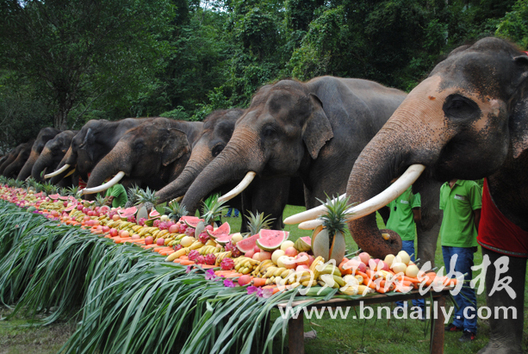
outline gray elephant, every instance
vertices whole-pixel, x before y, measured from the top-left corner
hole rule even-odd
[[[260,177],[261,183],[268,185],[258,190],[269,199],[281,198],[281,191],[275,188],[273,178],[283,178],[300,177],[303,183],[306,207],[312,207],[320,203],[317,199],[324,199],[326,194],[344,193],[350,171],[361,150],[382,126],[407,95],[403,92],[370,81],[357,79],[348,79],[326,76],[313,79],[305,83],[292,80],[284,80],[262,87],[255,95],[250,106],[237,122],[233,135],[223,150],[197,177],[185,195],[182,204],[191,210],[195,209],[201,199],[220,186],[242,180],[246,174]]]
[[[0,165],[0,174],[4,175],[3,174],[3,173],[6,167],[14,161],[20,152],[23,147],[24,147],[26,143],[23,143],[18,145],[14,148],[9,151],[2,157]]]
[[[348,182],[347,191],[352,197],[352,201],[360,203],[380,193],[397,176],[410,166],[418,172],[425,167],[425,178],[431,177],[441,181],[456,179],[474,180],[486,177],[478,240],[485,258],[491,261],[486,273],[487,306],[495,313],[489,320],[491,330],[489,344],[478,353],[522,353],[524,295],[528,238],[528,56],[507,41],[495,38],[485,38],[471,45],[458,48],[434,68],[430,75],[412,91],[386,124],[365,148],[356,161]],[[377,230],[374,217],[369,216],[350,222],[349,227],[360,247],[379,256],[396,251],[397,235],[391,233],[389,241],[385,241]],[[503,288],[496,288],[498,279],[506,281]],[[506,268],[496,268],[501,261],[508,263]],[[516,316],[512,314],[511,309],[516,309]],[[501,308],[509,310],[496,312]]]
[[[29,141],[21,144],[16,147],[13,151],[8,158],[0,168],[4,176],[10,178],[16,178],[22,168],[29,157],[31,152],[31,149],[35,140],[34,138]]]
[[[39,157],[45,146],[47,142],[53,139],[61,131],[52,127],[45,127],[40,130],[32,146],[30,155],[26,161],[24,165],[20,171],[17,177],[18,180],[24,180],[31,175],[33,166]]]
[[[51,178],[51,184],[58,184],[62,178],[70,173],[74,169],[84,181],[88,181],[88,175],[99,161],[114,147],[127,130],[137,126],[152,118],[127,118],[119,121],[97,120],[91,120],[84,125],[71,141],[70,147],[54,172],[45,175],[45,178]]]
[[[36,181],[40,182],[44,181],[42,174],[48,173],[54,171],[66,153],[70,146],[73,138],[78,132],[77,130],[66,130],[58,134],[52,139],[47,142],[41,152],[34,164],[31,171],[31,175]]]
[[[167,202],[173,199],[184,195],[196,178],[203,170],[224,148],[231,138],[236,122],[245,112],[241,109],[232,109],[228,110],[219,110],[208,115],[204,121],[204,131],[200,137],[193,146],[191,156],[180,176],[155,194],[159,197],[159,203]],[[269,194],[259,192],[263,189],[267,190],[266,185],[269,181],[261,181],[258,177],[252,185],[239,196],[229,201],[229,205],[242,211],[241,232],[247,231],[247,223],[245,211],[260,212],[270,216],[273,220],[271,227],[276,228],[282,228],[282,212],[289,198],[290,204],[296,202],[290,196],[292,192],[288,193],[291,189],[291,179],[287,177],[273,179],[273,188],[277,196],[279,190],[282,198],[269,198]],[[219,186],[217,191],[223,194],[235,187],[235,183]],[[302,190],[296,194],[301,194],[299,199],[303,200]]]
[[[153,118],[136,127],[128,129],[111,151],[102,158],[93,169],[84,192],[89,193],[94,188],[99,192],[110,187],[110,183],[103,185],[104,180],[117,174],[129,180],[129,184],[135,184],[157,190],[163,187],[180,175],[191,155],[192,146],[202,133],[204,123],[200,122],[177,121],[165,118]],[[117,183],[119,179],[113,179],[113,183]]]

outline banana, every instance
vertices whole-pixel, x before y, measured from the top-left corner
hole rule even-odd
[[[246,274],[250,273],[251,270],[249,268],[245,267],[244,267],[241,272],[242,274]]]
[[[358,294],[364,295],[370,293],[375,291],[369,287],[365,285],[359,285],[358,288]]]
[[[333,277],[334,280],[337,284],[338,282],[339,287],[343,287],[347,284],[346,283],[341,276],[338,276],[334,274]]]
[[[318,283],[322,284],[321,283],[329,287],[339,287],[338,283],[335,281],[333,275],[327,274],[321,274],[319,278],[320,282]]]
[[[285,269],[281,274],[280,276],[283,278],[285,278],[289,277],[289,275],[294,273],[294,270],[292,269]]]
[[[273,275],[276,277],[281,275],[283,271],[287,269],[283,267],[279,267],[274,273]]]
[[[327,264],[323,270],[318,272],[320,275],[325,274],[332,274],[337,276],[341,276],[341,273],[338,267],[331,264]]]
[[[203,243],[199,241],[195,241],[189,248],[192,250],[198,249],[199,248],[203,246]]]
[[[319,256],[315,258],[310,267],[310,270],[314,273],[314,277],[316,280],[319,276],[319,271],[318,269],[320,264],[324,264],[324,258],[321,256]]]
[[[340,288],[339,291],[341,294],[348,295],[357,295],[358,293],[358,287],[356,286],[349,286],[345,288]]]
[[[271,266],[266,269],[265,273],[263,273],[263,277],[267,278],[271,278],[274,274],[274,273],[278,268],[274,266]]]
[[[301,282],[300,282],[302,286],[306,287],[310,287],[317,286],[317,284],[318,284],[316,280],[315,279],[313,280],[305,280]]]
[[[184,255],[188,254],[189,251],[191,251],[187,248],[183,248],[179,250],[170,254],[166,259],[167,262],[169,262],[173,261],[178,258]]]

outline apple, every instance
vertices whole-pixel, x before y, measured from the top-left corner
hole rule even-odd
[[[159,246],[163,246],[165,243],[165,239],[160,237],[160,239],[159,237],[156,241],[156,244]]]
[[[383,261],[379,261],[377,265],[377,269],[380,270],[382,270],[389,271],[390,269],[389,265]]]
[[[169,232],[172,233],[178,233],[180,230],[179,224],[175,223],[177,224],[172,224],[169,228]]]
[[[366,252],[361,252],[358,256],[361,261],[366,265],[368,264],[370,259],[370,255]]]
[[[107,232],[110,230],[110,227],[106,225],[102,226],[102,231],[106,233]]]
[[[258,252],[260,253],[260,259],[259,259],[261,262],[265,260],[271,259],[272,255],[270,252],[266,251],[262,251]]]
[[[238,278],[238,283],[240,286],[244,286],[248,284],[252,281],[252,277],[251,276],[246,274],[247,275],[243,275]]]
[[[305,252],[299,252],[295,258],[297,266],[302,266],[300,265],[309,266],[310,264],[310,260],[309,255]]]
[[[292,246],[283,250],[286,256],[293,257],[297,256],[298,252],[293,246]]]
[[[114,214],[112,217],[113,222],[114,221],[116,221],[120,220],[120,216],[118,214]]]
[[[304,265],[299,265],[294,269],[298,272],[310,271],[309,270],[311,269],[308,266]]]
[[[255,252],[251,258],[257,261],[261,261],[260,257],[261,253],[262,252]],[[247,254],[246,252],[246,256],[247,258]]]
[[[253,258],[254,254],[259,253],[261,252],[255,252],[255,250],[253,249],[251,250],[250,250],[244,254],[244,256],[249,258]]]
[[[279,257],[277,261],[277,265],[280,267],[283,267],[289,269],[293,269],[296,267],[296,263],[294,258],[284,255],[284,256]]]
[[[272,258],[271,258],[274,263],[277,264],[277,259],[280,257],[285,255],[284,251],[280,249],[276,249],[272,254]]]
[[[140,238],[139,234],[134,233],[131,237],[133,239],[140,239]]]
[[[294,246],[294,242],[291,241],[291,240],[288,240],[284,241],[281,245],[280,249],[284,251],[288,248]]]
[[[118,230],[114,228],[112,228],[109,230],[109,234],[113,237],[117,236],[118,234]]]
[[[125,238],[130,237],[130,235],[128,231],[126,230],[122,230],[119,232],[119,236],[123,238]]]
[[[146,237],[145,238],[145,245],[149,245],[153,243],[153,238],[152,236],[148,236]]]

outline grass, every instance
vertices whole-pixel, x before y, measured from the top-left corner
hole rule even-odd
[[[318,353],[322,352],[341,353],[424,353],[429,349],[428,323],[415,320],[383,319],[374,318],[370,320],[353,320],[331,319],[328,313],[321,318],[305,319],[305,331],[315,330],[318,337],[305,341],[305,353]],[[60,347],[64,344],[75,329],[75,321],[63,322],[58,321],[48,326],[42,327],[30,327],[34,322],[18,317],[8,321],[0,321],[0,354],[7,353],[56,353]],[[445,353],[475,353],[487,343],[489,328],[487,321],[479,320],[479,332],[476,342],[461,344],[458,340],[460,333],[448,333],[445,337]],[[286,225],[285,230],[290,231],[290,238],[294,241],[301,236],[309,236],[311,232],[304,230],[299,230],[296,225]],[[233,233],[240,228],[240,218],[223,218],[229,222]],[[285,217],[304,210],[305,208],[288,206],[285,211]],[[350,253],[358,249],[350,235],[346,235]],[[442,266],[443,262],[440,245],[438,246],[435,261],[438,266]],[[482,256],[480,249],[475,255],[475,264],[481,264]],[[478,295],[478,306],[485,306],[485,295]],[[0,314],[3,318],[10,312],[5,308],[0,308]],[[271,318],[277,318],[280,314],[275,309]],[[350,318],[358,309],[350,309]]]

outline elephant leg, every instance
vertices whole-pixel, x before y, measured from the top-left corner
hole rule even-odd
[[[522,353],[523,319],[525,278],[526,272],[526,259],[517,257],[508,257],[482,247],[483,257],[489,256],[490,265],[487,269],[486,278],[487,305],[492,314],[489,320],[490,326],[490,330],[489,343],[477,353],[482,354],[507,354]],[[507,286],[514,291],[516,296],[512,298],[511,293],[504,289],[497,291],[490,295],[490,293],[498,283],[496,279],[496,271],[495,262],[501,257],[505,257],[509,260],[507,272],[499,274],[499,279],[503,280],[507,277],[511,277],[513,281]]]

